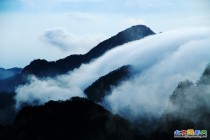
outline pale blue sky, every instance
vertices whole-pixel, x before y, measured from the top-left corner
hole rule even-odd
[[[101,41],[115,34],[124,29],[136,24],[144,24],[148,26],[157,33],[180,28],[204,26],[210,26],[210,0],[0,0],[0,67],[4,67],[7,68],[16,66],[23,67],[28,64],[33,60],[38,58],[50,60],[55,60],[66,56],[73,53],[85,53]]]

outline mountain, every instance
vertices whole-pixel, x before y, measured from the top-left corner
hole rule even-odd
[[[197,80],[197,85],[210,85],[210,64],[208,64],[206,68],[202,74],[202,75],[198,81]]]
[[[26,81],[26,77],[22,75],[21,76],[22,70],[22,68],[14,68],[8,69],[0,68],[0,92],[14,92],[17,85],[18,86],[19,84],[26,83],[23,81]]]
[[[30,106],[26,107],[19,111],[14,123],[11,127],[3,128],[5,127],[0,128],[0,139],[4,140],[8,139],[13,140],[56,140],[60,139],[65,140],[69,139],[78,140],[138,140],[143,137],[140,134],[132,124],[116,115],[112,114],[101,106],[96,104],[95,103],[84,98],[74,97],[69,100],[65,101],[50,101],[42,106]]]
[[[27,83],[27,75],[29,74],[33,74],[40,77],[44,77],[55,76],[60,74],[64,74],[76,68],[80,67],[81,64],[88,63],[93,60],[96,59],[102,55],[109,50],[123,44],[143,38],[147,36],[155,34],[151,29],[144,25],[137,25],[129,28],[125,30],[120,32],[116,35],[100,43],[95,47],[89,51],[89,52],[83,55],[71,55],[65,58],[55,61],[49,62],[45,60],[39,59],[32,61],[28,66],[24,67],[21,73],[7,79],[0,80],[0,92],[14,92],[16,87],[19,85]]]
[[[120,32],[116,35],[100,43],[84,55],[80,54],[81,55],[71,55],[63,59],[57,60],[58,61],[49,62],[45,60],[38,59],[33,61],[27,66],[23,69],[23,73],[26,74],[33,74],[40,77],[51,76],[55,76],[61,74],[63,74],[76,68],[80,67],[81,64],[88,63],[93,60],[101,56],[106,52],[111,49],[129,42],[141,39],[149,35],[151,35],[155,34],[152,30],[144,25],[137,25],[129,28],[125,30]]]
[[[154,134],[154,138],[157,139],[168,139],[173,138],[173,132],[176,130],[186,130],[190,129],[199,130],[205,130],[210,131],[210,124],[209,126],[210,118],[210,89],[209,91],[210,83],[210,65],[208,65],[204,71],[202,75],[196,84],[188,80],[180,82],[177,87],[174,91],[169,100],[168,107],[166,110],[159,123],[159,126],[157,130]]]
[[[115,87],[119,85],[124,81],[128,79],[132,76],[132,66],[128,65],[126,65],[119,68],[118,69],[111,72],[106,75],[101,77],[84,90],[84,92],[90,100],[97,102],[101,102],[105,96],[109,95],[113,87]]]
[[[14,105],[15,107],[15,101],[14,99],[15,93],[12,93],[0,92],[0,124],[7,125],[12,124],[13,121],[16,113],[15,109]]]
[[[0,68],[0,80],[3,80],[9,78],[13,76],[21,73],[22,69],[20,68],[14,68],[8,69]]]

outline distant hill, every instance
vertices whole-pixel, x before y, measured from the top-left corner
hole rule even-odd
[[[101,77],[84,90],[84,92],[90,100],[97,102],[101,102],[104,98],[105,96],[109,95],[112,89],[113,88],[119,85],[124,81],[128,79],[132,76],[132,66],[128,65],[126,65],[119,68],[118,69],[111,72],[106,75]]]
[[[22,82],[26,80],[23,80],[25,77],[21,75],[22,71],[22,68],[14,68],[8,69],[0,68],[0,92],[13,92],[15,91],[15,87],[20,84],[25,82]]]
[[[23,69],[23,73],[26,74],[33,74],[40,77],[49,76],[53,76],[61,74],[63,74],[76,68],[80,67],[81,64],[88,63],[93,60],[101,56],[106,52],[116,47],[132,41],[138,40],[143,38],[147,36],[155,34],[151,29],[144,25],[137,25],[129,28],[125,30],[120,32],[116,35],[100,43],[89,51],[89,52],[83,55],[82,54],[78,55],[71,55],[63,59],[57,60],[58,61],[49,62],[45,60],[38,59],[33,61],[27,66]]]
[[[21,73],[22,71],[22,69],[20,68],[14,68],[8,69],[0,68],[0,80],[3,80],[11,77]]]
[[[18,74],[16,75],[6,79],[0,80],[0,92],[15,92],[15,88],[19,85],[27,83],[27,76],[22,74]]]
[[[71,99],[66,101],[62,101],[54,102],[56,101],[51,101],[42,106],[26,107],[21,110],[18,114],[13,125],[7,128],[1,128],[0,135],[0,139],[5,140],[5,139],[16,140],[60,140],[58,139],[65,140],[121,140],[138,140],[142,137],[132,124],[118,116],[112,114],[101,106],[96,104],[93,102],[83,98],[75,97]]]

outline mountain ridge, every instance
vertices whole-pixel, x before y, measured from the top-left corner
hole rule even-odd
[[[116,47],[132,41],[138,40],[143,38],[147,36],[155,34],[151,29],[144,25],[136,25],[131,27],[120,32],[114,36],[110,37],[110,38],[105,40],[97,45],[84,55],[80,54],[76,54],[68,56],[62,59],[55,61],[47,62],[49,61],[39,59],[33,61],[23,69],[23,74],[32,74],[41,77],[52,77],[61,74],[67,73],[67,72],[79,67],[80,67],[81,64],[85,64],[99,57],[109,50],[110,50]]]
[[[16,75],[21,73],[22,72],[22,68],[18,68],[16,67],[7,69],[3,68],[0,67],[0,80],[8,79],[9,78]]]
[[[84,90],[84,93],[87,95],[88,99],[96,102],[100,102],[103,101],[104,97],[109,95],[112,89],[113,88],[118,86],[123,82],[129,79],[133,76],[132,70],[133,70],[131,65],[125,65],[121,67],[113,71],[112,71],[105,75],[100,77],[99,79],[94,82],[88,87]]]
[[[41,78],[48,77],[53,77],[60,74],[64,74],[72,70],[81,66],[81,64],[85,64],[90,62],[99,57],[109,50],[110,50],[116,47],[129,42],[141,39],[150,35],[154,35],[155,33],[148,27],[144,25],[136,25],[122,31],[97,45],[84,55],[80,54],[76,54],[65,57],[56,61],[52,61],[48,62],[47,60],[42,59],[38,59],[31,62],[30,64],[23,68],[21,74],[15,76],[5,80],[0,80],[0,92],[4,91],[9,92],[14,92],[15,88],[19,85],[27,83],[27,76],[32,74]]]

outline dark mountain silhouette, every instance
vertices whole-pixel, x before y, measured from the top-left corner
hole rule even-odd
[[[209,91],[210,83],[210,65],[208,65],[204,71],[198,82],[195,84],[192,82],[188,80],[179,83],[177,87],[171,96],[169,101],[169,105],[165,113],[162,117],[159,123],[159,126],[156,132],[154,133],[153,138],[156,139],[173,139],[174,131],[177,130],[186,130],[190,129],[199,130],[206,130],[210,133],[210,124],[209,126],[210,118],[210,89]]]
[[[15,106],[15,101],[14,99],[15,93],[9,93],[4,92],[0,93],[0,124],[6,125],[11,124],[12,124],[13,121],[16,113],[14,106]]]
[[[111,49],[126,43],[140,39],[146,37],[146,36],[155,34],[151,29],[143,25],[137,25],[131,27],[104,41],[100,43],[95,47],[92,49],[87,53],[83,55],[71,55],[65,58],[55,61],[49,62],[45,60],[38,59],[33,61],[27,66],[23,69],[21,74],[17,75],[14,76],[4,80],[0,80],[0,92],[14,92],[15,88],[19,85],[27,83],[27,75],[32,74],[41,77],[47,77],[52,76],[52,77],[60,74],[64,74],[76,68],[80,67],[80,65],[84,63],[88,63],[93,60],[104,54],[106,52]]]
[[[119,68],[118,69],[111,72],[106,75],[101,77],[84,90],[84,92],[90,100],[97,102],[101,102],[106,95],[109,95],[113,87],[115,87],[122,83],[124,81],[130,78],[132,75],[131,70],[132,72],[132,66],[128,65],[126,65]]]
[[[102,106],[95,104],[95,103],[84,98],[74,97],[69,100],[65,101],[50,101],[43,106],[25,107],[19,112],[15,120],[14,124],[10,127],[4,128],[3,126],[0,130],[3,129],[0,133],[0,139],[4,140],[8,139],[13,140],[56,140],[60,139],[65,140],[69,139],[76,140],[140,140],[142,137],[132,124],[116,115],[112,115],[109,111],[105,110]]]
[[[19,74],[23,71],[22,70],[21,68],[14,68],[8,69],[0,68],[0,80],[6,79],[18,74]]]
[[[53,76],[61,74],[63,74],[76,68],[80,67],[81,64],[85,63],[89,63],[90,61],[95,59],[99,57],[109,50],[114,48],[116,47],[132,41],[138,40],[147,36],[155,34],[151,29],[143,25],[137,25],[131,27],[104,41],[100,43],[95,47],[92,49],[87,53],[83,55],[71,55],[63,59],[58,60],[53,62],[49,62],[45,60],[40,60],[40,59],[32,61],[30,64],[23,69],[23,73],[26,74],[33,74],[40,77],[49,76]]]

